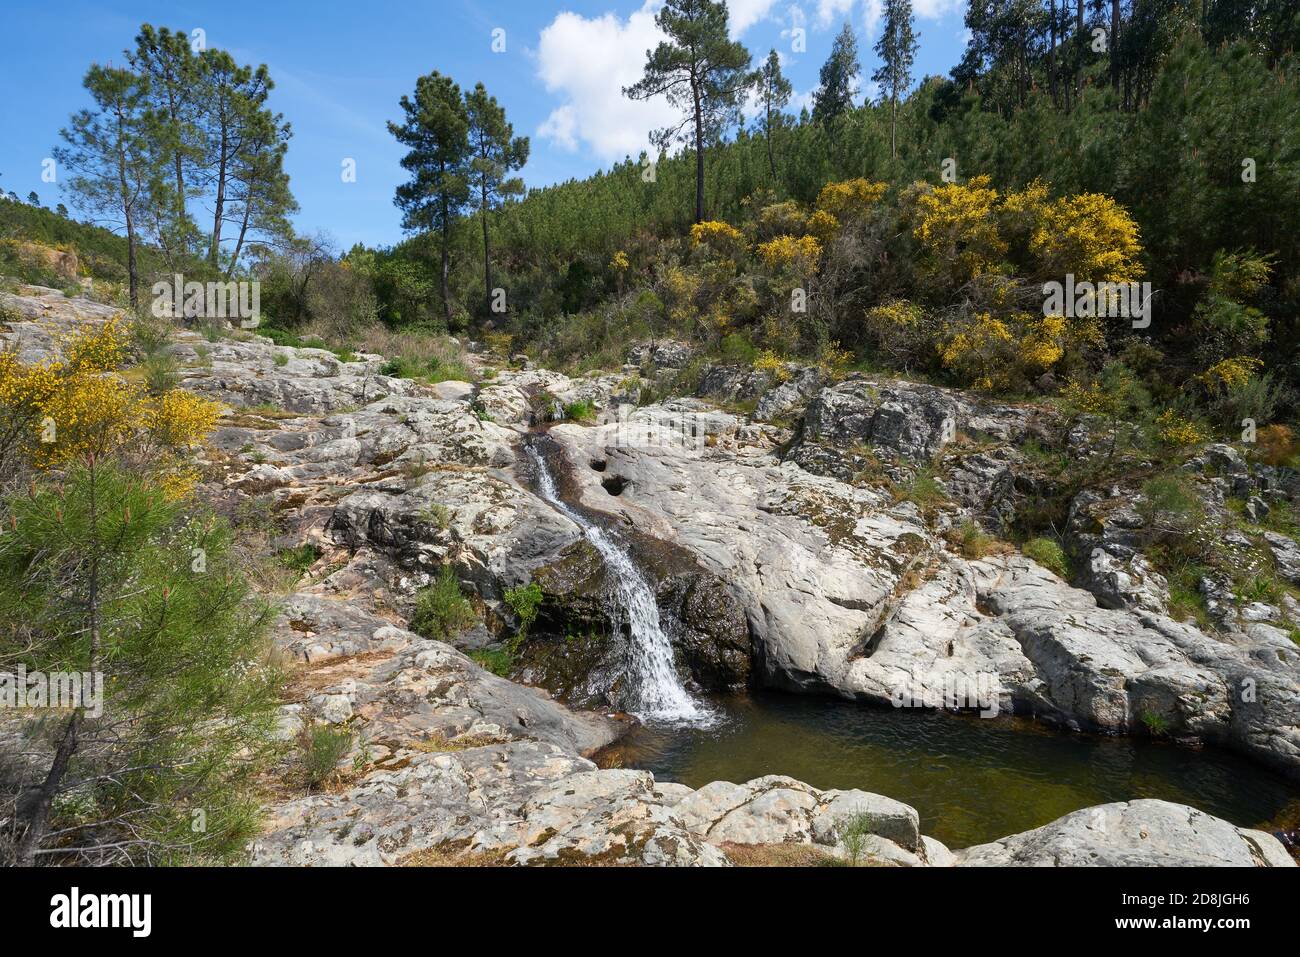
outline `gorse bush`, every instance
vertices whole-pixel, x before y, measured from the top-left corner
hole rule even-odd
[[[165,371],[150,376],[161,391],[157,394],[111,373],[125,359],[127,343],[126,329],[115,319],[80,333],[63,343],[62,358],[24,364],[13,351],[0,351],[0,409],[5,423],[0,426],[0,472],[11,471],[26,461],[44,470],[94,456],[119,455],[129,460],[147,461],[163,478],[169,493],[182,496],[198,477],[187,461],[187,452],[214,428],[219,406],[192,393],[173,388]]]

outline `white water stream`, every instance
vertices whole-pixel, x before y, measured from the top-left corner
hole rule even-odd
[[[653,591],[627,552],[612,537],[560,500],[553,477],[542,457],[530,443],[526,449],[537,470],[538,485],[542,495],[561,512],[577,524],[602,557],[614,584],[615,611],[626,619],[631,635],[629,670],[635,705],[627,709],[644,722],[681,725],[707,725],[716,721],[716,715],[692,697],[683,686],[674,667],[671,643],[663,628]]]

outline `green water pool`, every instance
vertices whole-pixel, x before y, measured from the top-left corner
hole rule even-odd
[[[1084,806],[1140,798],[1157,798],[1191,805],[1238,824],[1268,830],[1295,826],[1300,817],[1300,786],[1218,747],[1198,749],[1142,738],[1113,738],[1056,731],[1024,719],[983,719],[907,709],[874,709],[834,699],[764,693],[711,700],[723,719],[711,729],[639,727],[612,750],[624,767],[652,770],[657,779],[697,787],[714,780],[743,781],[773,772],[788,775],[820,788],[856,788],[886,795],[918,808],[923,831],[957,849],[1039,826]]]

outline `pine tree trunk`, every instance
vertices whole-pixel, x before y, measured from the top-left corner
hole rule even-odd
[[[488,311],[491,312],[491,303],[492,293],[490,259],[488,216],[488,202],[486,178],[483,179],[481,194],[481,211],[483,238],[484,258],[485,293],[485,303]]]
[[[28,817],[27,827],[17,850],[16,861],[19,866],[32,866],[48,829],[50,812],[72,758],[78,747],[78,737],[84,717],[84,709],[79,706],[68,720],[50,768],[36,797],[35,803]],[[99,543],[94,538],[87,579],[87,629],[90,639],[88,670],[93,676],[101,670],[101,635],[99,577]],[[98,525],[95,460],[92,453],[89,465],[90,489],[90,527],[96,530]]]
[[[233,252],[231,261],[225,273],[226,281],[231,279],[239,258],[249,225],[251,206],[251,186],[250,195],[245,198],[243,215],[239,235]]]
[[[452,314],[449,287],[449,228],[446,216],[446,211],[444,202],[444,214],[441,234],[441,295],[446,325],[451,330]]]
[[[1076,98],[1081,100],[1082,95],[1083,75],[1082,64],[1085,46],[1083,37],[1084,27],[1084,0],[1076,0],[1076,45],[1077,59],[1075,65],[1075,88]]]
[[[692,87],[694,98],[695,139],[696,165],[696,186],[695,223],[703,222],[704,217],[704,165],[703,142],[703,123],[701,99],[697,82],[692,79]]]
[[[1050,6],[1048,62],[1047,70],[1050,94],[1054,106],[1059,108],[1056,78],[1057,13],[1056,0],[1050,0]]]
[[[1120,0],[1111,0],[1111,28],[1109,42],[1111,76],[1113,89],[1118,93],[1119,87],[1119,73],[1118,44],[1120,25]]]
[[[896,128],[897,106],[897,94],[896,91],[891,94],[891,159],[895,161],[897,157],[896,146]]]
[[[772,143],[773,134],[771,104],[769,99],[766,106],[766,128],[767,150],[770,172],[774,187],[776,182],[776,173],[774,160],[773,141]]]
[[[226,117],[222,116],[221,121],[221,135],[218,159],[217,188],[216,193],[213,231],[209,257],[211,266],[215,269],[219,263],[219,253],[225,197],[229,141]]]

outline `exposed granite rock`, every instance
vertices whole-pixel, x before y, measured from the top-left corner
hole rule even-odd
[[[1237,827],[1190,807],[1157,800],[1139,800],[1097,806],[1074,812],[1040,828],[955,852],[955,863],[960,866],[1217,866],[1296,867],[1278,839],[1266,833]]]

